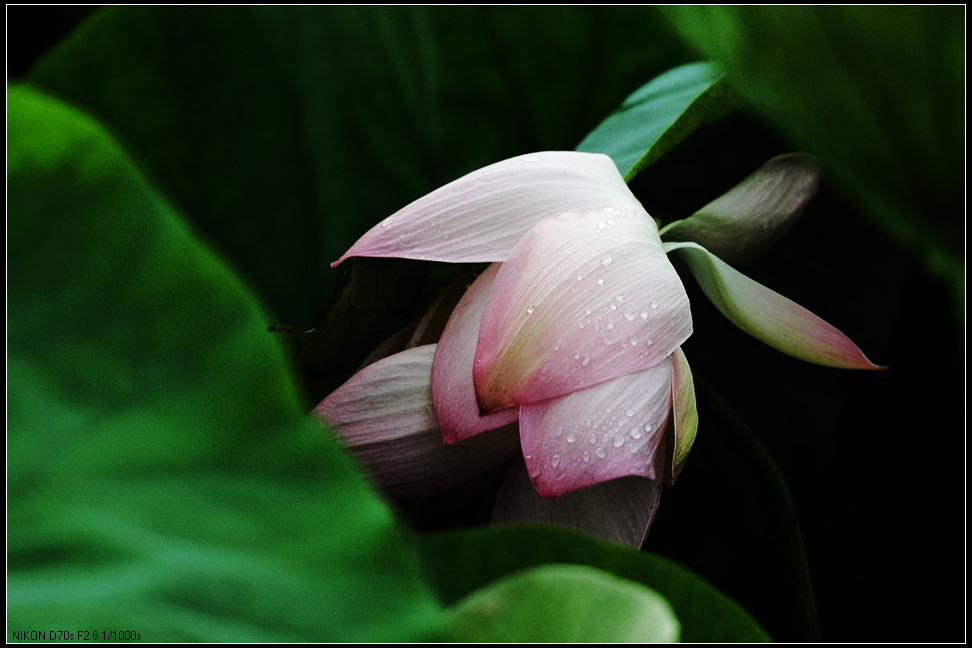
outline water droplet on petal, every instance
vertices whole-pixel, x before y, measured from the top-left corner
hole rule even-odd
[[[582,361],[582,366],[588,366],[591,360],[591,358],[589,355],[585,355],[583,360]]]
[[[622,293],[618,293],[615,298],[616,298],[616,300],[620,302],[624,300],[624,296]]]
[[[595,450],[595,454],[598,458],[602,458],[602,459],[606,457],[606,452],[603,447],[599,447]]]
[[[585,463],[586,463],[590,461],[590,453],[588,452],[584,452],[582,458]]]
[[[532,305],[528,307],[527,308],[526,310],[528,314],[532,314],[536,308]]]
[[[633,417],[636,411],[632,408],[628,408],[625,413],[627,417]]]
[[[605,281],[603,278],[599,278],[597,281],[598,286],[599,285],[603,285]]]
[[[602,266],[606,266],[612,263],[613,259],[613,257],[609,255],[603,258],[602,257],[601,264]]]
[[[635,454],[637,453],[639,449],[637,445],[633,445],[629,447],[629,450],[630,454]]]
[[[653,300],[650,302],[650,306],[652,309],[656,309],[658,306],[658,305],[657,301]]]
[[[643,310],[640,312],[640,316],[642,320],[646,320],[647,319],[649,314],[648,311]]]
[[[633,310],[628,310],[624,312],[624,316],[626,320],[630,321],[634,321],[635,320],[637,316],[637,312]]]
[[[557,467],[560,463],[561,457],[560,459],[560,455],[555,454],[552,458],[551,463],[553,467]]]
[[[606,328],[609,330],[614,328],[615,324],[614,318],[610,318],[606,324]]]
[[[637,345],[638,343],[638,339],[635,337],[631,337],[630,341],[631,345]]]
[[[566,438],[566,439],[568,443],[572,443],[576,442],[577,438],[575,434],[573,433],[569,433]]]
[[[621,447],[625,442],[625,437],[621,434],[615,434],[612,443],[614,447]]]
[[[636,440],[641,438],[642,437],[642,433],[640,429],[636,427],[633,427],[629,432],[629,434],[632,438]]]
[[[583,279],[583,275],[579,274],[578,276],[577,274],[577,280],[579,281]]]
[[[563,427],[558,427],[558,428],[555,433],[556,436],[561,436],[564,430]]]
[[[574,354],[574,357],[576,360],[580,360],[581,356],[581,354],[579,351]]]
[[[650,422],[646,423],[645,422],[644,428],[646,432],[650,432],[652,428],[652,426]]]
[[[597,436],[595,433],[591,433],[589,437],[589,443],[592,445],[596,443],[597,441]]]
[[[598,223],[598,229],[601,230],[605,229],[607,226],[607,224],[603,222],[599,222],[601,223]]]

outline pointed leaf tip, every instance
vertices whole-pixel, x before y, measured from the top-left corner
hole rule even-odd
[[[770,346],[796,358],[816,364],[838,368],[880,370],[885,368],[871,362],[847,336],[806,309],[742,274],[697,243],[664,243],[667,252],[674,252],[684,260],[705,294],[726,317],[742,330]]]

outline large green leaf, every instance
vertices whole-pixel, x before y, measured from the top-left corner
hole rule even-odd
[[[451,604],[479,587],[522,569],[550,563],[564,563],[594,567],[645,585],[662,595],[671,605],[681,625],[681,640],[687,642],[723,642],[768,641],[766,633],[741,607],[691,572],[658,555],[639,553],[627,547],[602,541],[569,529],[552,527],[501,526],[485,530],[473,530],[421,537],[420,552],[428,577],[445,603]]]
[[[431,635],[441,613],[420,575],[407,538],[395,526],[391,514],[342,455],[335,441],[303,415],[281,351],[263,327],[264,318],[252,297],[214,254],[204,247],[99,126],[83,114],[24,88],[8,90],[8,619],[10,627],[137,631],[143,641],[417,640]]]
[[[674,69],[652,80],[630,95],[617,110],[589,134],[576,149],[580,151],[603,153],[611,156],[623,176],[629,181],[640,171],[649,166],[699,128],[716,120],[742,104],[741,98],[728,83],[717,66],[710,63],[694,63]]]
[[[670,606],[662,597],[649,589],[599,570],[577,565],[543,565],[502,579],[475,592],[455,605],[445,635],[448,640],[462,642],[477,642],[644,643],[674,642],[678,640],[679,626]]]
[[[687,52],[659,17],[646,8],[558,8],[298,7],[228,8],[120,7],[101,12],[35,68],[29,81],[101,118],[156,181],[252,281],[268,301],[279,324],[310,327],[339,273],[327,267],[369,227],[419,196],[475,168],[530,150],[571,149],[635,84],[687,59]],[[615,40],[604,48],[603,35],[638,28],[643,38]],[[415,291],[413,276],[397,281],[397,291],[406,297]]]
[[[819,156],[830,171],[881,226],[901,243],[922,253],[930,267],[960,286],[964,285],[964,42],[964,7],[788,7],[685,7],[666,9],[679,32],[708,56],[724,65],[739,88],[770,116],[799,146]]]

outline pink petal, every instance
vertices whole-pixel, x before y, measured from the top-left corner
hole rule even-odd
[[[545,152],[517,157],[482,168],[438,189],[403,208],[374,227],[332,266],[351,256],[396,257],[455,262],[502,262],[521,237],[542,219],[566,211],[600,210],[607,204],[631,206],[638,204],[611,159],[605,155],[574,152]]]
[[[515,248],[497,276],[484,313],[477,352],[474,376],[480,407],[485,411],[557,397],[650,367],[664,360],[693,332],[689,302],[681,282],[663,250],[654,222],[643,210],[610,209],[580,214],[566,214],[544,220],[531,230]]]
[[[799,359],[821,365],[842,368],[869,369],[884,369],[869,361],[855,344],[845,335],[806,309],[740,273],[696,243],[665,243],[665,250],[677,252],[684,259],[706,295],[726,317],[742,330],[770,346]]]
[[[521,406],[520,415],[521,445],[528,470],[537,492],[544,498],[556,497],[580,488],[631,475],[653,478],[661,475],[656,471],[655,456],[669,416],[671,397],[672,363],[663,362],[655,367],[559,398]]]
[[[432,386],[435,411],[444,440],[449,443],[457,442],[484,431],[496,428],[517,421],[519,408],[509,408],[481,417],[472,378],[474,359],[481,319],[491,287],[501,264],[493,264],[487,268],[469,288],[459,302],[444,329],[437,349],[432,367]]]
[[[665,477],[669,484],[673,483],[680,473],[682,469],[696,437],[698,425],[698,417],[693,376],[683,351],[680,346],[672,356],[673,367],[672,382],[672,404],[674,424],[674,446],[671,451],[672,459],[670,467],[671,473]]]
[[[640,547],[656,514],[662,489],[662,466],[655,466],[659,478],[625,477],[577,490],[554,499],[542,499],[531,484],[525,463],[519,459],[514,461],[499,491],[492,518],[493,524],[526,523],[555,524],[572,527],[602,538],[634,547]],[[656,460],[665,460],[661,446],[656,454]]]
[[[375,479],[389,493],[396,496],[425,497],[462,483],[513,456],[519,449],[517,429],[514,425],[492,431],[460,444],[443,444],[432,408],[431,395],[431,373],[435,344],[411,349],[369,365],[318,405],[314,414],[338,429],[346,442]]]

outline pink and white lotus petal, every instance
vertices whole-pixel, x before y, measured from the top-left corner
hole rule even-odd
[[[698,417],[693,376],[684,353],[680,346],[672,356],[673,368],[672,383],[673,437],[674,441],[671,451],[670,472],[666,477],[667,483],[672,484],[681,472],[695,439],[698,426]]]
[[[430,376],[436,345],[428,345],[407,350],[366,367],[324,400],[315,410],[315,415],[338,429],[346,442],[375,479],[391,495],[409,497],[425,497],[458,485],[515,455],[519,449],[517,426],[511,425],[485,433],[463,443],[450,445],[443,443],[432,407]]]
[[[884,369],[869,361],[855,344],[841,332],[806,309],[738,272],[704,248],[694,243],[664,243],[666,251],[675,252],[683,258],[706,295],[723,314],[742,330],[770,346],[799,359],[830,367],[858,369]]]
[[[657,511],[660,500],[664,457],[664,437],[656,454],[656,478],[625,477],[568,493],[554,499],[541,499],[532,485],[524,462],[520,459],[515,460],[501,486],[493,509],[492,524],[524,523],[554,524],[572,527],[602,538],[634,547],[641,547]]]
[[[520,431],[523,454],[530,476],[539,495],[546,498],[557,497],[574,490],[626,476],[658,477],[654,459],[669,416],[671,399],[672,363],[667,360],[649,369],[555,399],[520,406]]]
[[[489,293],[501,264],[492,264],[474,281],[457,304],[442,333],[432,366],[432,395],[436,414],[443,439],[448,443],[454,443],[485,431],[509,424],[517,420],[519,411],[516,407],[481,416],[472,379],[474,359],[480,328],[480,323]]]
[[[750,262],[765,252],[791,228],[800,217],[817,190],[821,172],[820,162],[811,155],[794,153],[776,157],[768,161],[733,189],[703,207],[689,218],[669,224],[661,232],[665,241],[682,241],[698,243],[724,261],[736,265]]]
[[[477,170],[420,198],[384,220],[368,232],[332,266],[352,256],[407,258],[455,262],[502,262],[523,235],[544,218],[561,212],[599,210],[609,205],[627,209],[638,205],[612,160],[605,155],[574,152],[544,152],[512,158]]]
[[[571,393],[618,377],[644,370],[663,361],[693,332],[688,298],[681,282],[662,247],[654,221],[643,210],[612,207],[593,212],[569,213],[545,219],[526,234],[497,274],[483,317],[473,376],[480,408],[486,413],[517,404],[532,403]]]

